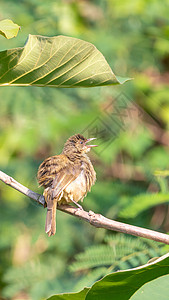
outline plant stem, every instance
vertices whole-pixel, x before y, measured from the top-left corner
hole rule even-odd
[[[102,228],[132,235],[142,237],[160,242],[164,243],[165,244],[169,244],[169,235],[158,232],[151,230],[135,226],[119,222],[109,219],[99,214],[95,214],[94,212],[90,211],[88,212],[72,206],[68,205],[61,205],[56,208],[64,212],[77,217],[86,221],[95,227],[100,228]],[[45,204],[45,200],[43,196],[43,195],[34,192],[21,184],[11,177],[4,173],[5,172],[0,171],[0,180],[32,199],[40,204],[44,206]]]

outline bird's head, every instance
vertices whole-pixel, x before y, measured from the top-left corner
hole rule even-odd
[[[96,138],[91,138],[87,139],[82,135],[81,134],[77,134],[72,136],[66,141],[66,142],[64,146],[63,153],[67,154],[71,153],[80,154],[84,154],[88,152],[89,152],[92,147],[97,147],[97,145],[93,145],[87,144],[91,141],[95,139]]]

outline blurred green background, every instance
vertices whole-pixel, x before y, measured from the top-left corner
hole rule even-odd
[[[84,209],[100,213],[112,219],[164,232],[169,232],[169,209],[168,204],[169,197],[167,179],[153,176],[155,170],[165,170],[169,168],[169,47],[169,0],[138,0],[72,1],[52,1],[33,0],[9,1],[1,0],[0,19],[11,19],[22,27],[16,38],[10,40],[0,37],[0,50],[23,46],[29,33],[49,36],[66,35],[83,39],[92,43],[102,52],[116,75],[135,78],[122,86],[82,89],[58,89],[27,87],[0,87],[0,169],[13,177],[19,182],[33,190],[42,193],[43,189],[38,190],[36,175],[39,164],[48,156],[60,153],[66,138],[76,133],[97,137],[99,146],[96,151],[91,151],[90,157],[97,171],[97,182],[84,201]],[[49,239],[44,232],[46,211],[28,198],[0,182],[0,294],[3,299],[44,299],[53,294],[75,291],[91,284],[105,274],[115,270],[133,267],[146,262],[152,257],[166,253],[168,247],[108,232],[102,229],[93,228],[88,224],[57,210],[57,234]]]

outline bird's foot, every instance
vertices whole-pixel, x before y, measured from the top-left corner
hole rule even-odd
[[[83,207],[75,201],[74,200],[70,200],[80,209],[83,210]]]

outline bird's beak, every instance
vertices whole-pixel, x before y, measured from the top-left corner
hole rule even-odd
[[[91,138],[87,139],[87,140],[85,144],[91,141],[97,139],[95,138]],[[95,147],[99,146],[97,145],[86,145],[88,148]]]

